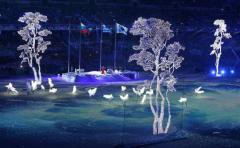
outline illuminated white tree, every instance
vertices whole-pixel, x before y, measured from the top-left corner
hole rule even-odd
[[[216,57],[215,68],[216,66],[216,72],[215,72],[217,77],[221,76],[221,74],[219,72],[219,64],[220,58],[222,54],[222,46],[224,42],[221,40],[224,38],[228,39],[231,38],[231,34],[229,33],[227,33],[227,25],[226,25],[224,20],[215,20],[214,23],[215,26],[219,26],[218,27],[215,32],[214,35],[216,37],[214,42],[210,47],[214,48],[213,49],[210,54],[211,55],[215,55]]]
[[[43,53],[47,50],[48,45],[52,44],[51,43],[50,41],[45,41],[42,39],[52,33],[50,31],[46,29],[42,29],[40,22],[47,22],[47,16],[43,15],[38,12],[35,13],[31,12],[26,12],[23,16],[18,19],[19,22],[26,23],[26,25],[22,29],[18,31],[18,33],[26,43],[22,45],[18,46],[17,50],[21,51],[21,53],[19,57],[22,59],[21,64],[22,67],[22,63],[27,62],[29,66],[32,70],[34,74],[35,81],[39,84],[43,83],[42,82],[41,67],[41,65],[40,65]]]
[[[167,93],[175,91],[174,85],[177,81],[173,74],[176,69],[180,68],[180,64],[184,59],[183,57],[179,57],[178,54],[180,51],[185,49],[179,42],[175,42],[171,44],[167,45],[168,41],[174,36],[173,31],[170,29],[171,25],[168,21],[160,20],[162,19],[151,18],[147,19],[140,17],[134,23],[130,31],[133,35],[141,35],[140,44],[136,46],[133,46],[133,49],[140,52],[134,54],[129,57],[129,62],[134,61],[139,65],[143,67],[144,71],[151,71],[154,75],[149,88],[151,90],[153,86],[153,82],[157,79],[154,98],[150,97],[149,101],[150,107],[154,117],[153,124],[153,134],[167,133],[169,129],[171,122],[171,117],[170,100]],[[164,124],[165,109],[165,102],[168,108],[168,115],[167,122],[168,123]]]

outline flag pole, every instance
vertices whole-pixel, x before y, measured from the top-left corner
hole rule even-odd
[[[100,33],[100,53],[99,51],[100,56],[99,59],[100,57],[100,62],[99,69],[101,72],[102,62],[102,24],[101,22]]]
[[[81,17],[80,19],[80,41],[79,45],[80,43],[79,48],[79,59],[78,63],[79,61],[78,66],[79,72],[80,74],[81,62],[81,43],[82,37],[81,32],[82,28],[81,21]]]
[[[70,36],[71,30],[70,32],[71,26],[70,20],[69,18],[69,22],[68,33],[68,74],[70,71]]]
[[[115,39],[114,52],[114,70],[116,70],[116,52],[117,48],[116,50],[117,46],[117,32],[116,34],[117,30],[116,23],[115,21]]]

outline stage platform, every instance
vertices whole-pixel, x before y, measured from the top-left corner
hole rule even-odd
[[[105,74],[101,74],[101,72],[97,71],[93,71],[89,72],[85,72],[77,73],[73,72],[65,73],[62,74],[62,79],[67,82],[73,83],[77,82],[86,84],[89,83],[100,83],[102,84],[112,82],[120,82],[135,81],[139,79],[139,73],[137,72],[132,71],[114,72],[110,74],[109,73]]]

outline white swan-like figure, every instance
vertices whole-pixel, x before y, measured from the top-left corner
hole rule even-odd
[[[51,78],[48,78],[48,83],[50,88],[53,88],[54,86],[54,85]]]
[[[133,91],[136,95],[141,96],[143,93],[144,95],[145,89],[145,87],[143,87],[139,90],[138,90],[135,88],[133,88]]]
[[[122,92],[126,91],[127,87],[125,86],[121,86],[121,90]]]
[[[7,85],[4,86],[8,89],[8,90],[14,94],[16,94],[16,95],[20,93],[16,90],[15,86],[14,88],[11,82]]]
[[[151,90],[146,91],[146,94],[151,96],[152,95],[154,94],[153,89],[149,89]]]
[[[51,93],[56,93],[57,92],[57,88],[50,88],[49,91]]]
[[[74,96],[77,92],[77,88],[74,84],[72,91],[72,93]]]
[[[31,83],[32,91],[38,90],[37,89],[37,85],[38,85],[37,81],[31,81]]]
[[[186,103],[187,102],[187,98],[185,97],[179,97],[181,98],[177,101],[180,103]]]
[[[141,105],[145,104],[145,102],[147,99],[147,95],[152,96],[154,94],[153,89],[149,89],[151,90],[146,91],[142,98],[141,102],[140,103]]]
[[[104,94],[103,96],[105,99],[112,100],[114,98],[112,94]]]
[[[129,96],[130,95],[126,94],[124,95],[120,95],[120,99],[124,101],[128,100]]]
[[[203,94],[204,92],[204,90],[200,90],[203,88],[201,86],[199,87],[194,90],[196,94]]]
[[[88,92],[88,93],[90,97],[95,95],[97,91],[97,88],[91,88],[93,89],[89,89]]]

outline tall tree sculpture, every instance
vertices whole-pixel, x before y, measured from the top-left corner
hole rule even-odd
[[[171,25],[168,21],[160,20],[162,19],[151,18],[147,19],[140,17],[134,23],[131,29],[130,28],[130,33],[134,35],[139,35],[141,36],[139,45],[133,47],[133,49],[140,52],[134,54],[130,56],[129,61],[130,62],[135,60],[137,64],[143,67],[144,71],[151,71],[154,75],[150,85],[150,91],[153,87],[154,81],[157,80],[156,84],[155,93],[155,97],[150,97],[149,101],[150,107],[154,117],[153,122],[153,134],[167,133],[169,129],[171,122],[171,118],[170,99],[168,98],[169,92],[175,91],[174,85],[177,81],[173,74],[176,69],[180,68],[181,64],[184,59],[183,57],[179,57],[178,54],[180,51],[185,49],[179,42],[175,42],[171,44],[167,45],[168,41],[174,36],[173,31],[170,29]],[[168,108],[168,113],[167,124],[164,123],[165,109],[165,102]]]
[[[213,49],[210,54],[211,55],[215,55],[216,57],[215,68],[216,66],[216,73],[215,71],[216,77],[218,77],[222,75],[219,72],[219,64],[220,58],[222,54],[222,46],[224,42],[222,42],[223,37],[224,38],[228,39],[231,38],[231,34],[229,33],[227,33],[227,25],[226,25],[224,20],[215,20],[214,23],[215,26],[219,26],[218,27],[215,32],[214,35],[216,37],[214,42],[210,47],[214,48]]]
[[[38,12],[35,13],[31,12],[26,12],[23,16],[18,19],[19,22],[26,23],[26,25],[22,29],[18,31],[18,33],[26,43],[27,44],[19,45],[17,49],[17,50],[21,51],[21,53],[19,57],[22,59],[21,64],[27,62],[29,66],[32,70],[34,75],[35,80],[37,84],[41,84],[42,82],[41,67],[41,65],[40,65],[43,53],[47,50],[48,45],[52,44],[51,43],[50,41],[45,41],[42,39],[52,33],[50,31],[46,29],[42,29],[40,22],[47,22],[47,16],[43,15]]]

